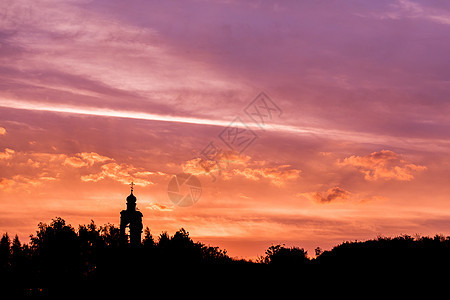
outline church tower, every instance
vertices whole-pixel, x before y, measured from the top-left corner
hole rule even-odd
[[[127,209],[121,211],[120,216],[121,214],[120,221],[120,235],[122,241],[128,241],[128,239],[126,235],[125,230],[128,225],[129,228],[129,242],[131,246],[136,246],[140,245],[141,241],[141,235],[143,226],[142,221],[143,216],[141,212],[136,209],[136,198],[133,194],[134,185],[133,181],[130,185],[131,187],[131,191],[130,195],[126,198],[127,204]]]

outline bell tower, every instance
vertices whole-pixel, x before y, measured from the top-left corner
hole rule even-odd
[[[141,212],[136,209],[136,198],[133,193],[135,183],[131,182],[131,191],[130,195],[126,199],[127,203],[127,209],[120,212],[120,232],[121,240],[128,244],[128,239],[125,231],[127,226],[129,229],[129,242],[131,246],[139,246],[141,243],[141,235],[143,226],[142,221],[143,216]]]

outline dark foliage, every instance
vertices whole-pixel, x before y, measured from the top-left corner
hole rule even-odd
[[[286,266],[297,267],[309,263],[310,261],[307,255],[307,251],[302,248],[295,247],[287,248],[283,246],[279,245],[272,245],[267,249],[265,253],[266,255],[260,259],[260,262],[270,265],[281,266]]]
[[[264,280],[268,278],[285,280],[277,270],[288,267],[291,272],[286,273],[305,276],[304,278],[318,278],[335,273],[333,278],[340,277],[346,272],[361,275],[374,271],[424,269],[424,268],[447,269],[450,265],[450,237],[439,236],[414,238],[407,235],[390,238],[381,238],[360,242],[345,242],[326,252],[319,248],[315,249],[316,258],[311,259],[303,248],[280,245],[272,245],[266,250],[265,255],[256,262],[232,259],[225,250],[193,241],[186,230],[182,228],[172,236],[163,231],[155,240],[148,227],[144,229],[144,237],[140,246],[134,247],[121,243],[119,229],[111,224],[98,227],[92,220],[90,224],[79,226],[77,230],[60,218],[54,218],[50,224],[39,223],[37,233],[31,236],[30,244],[22,244],[16,235],[12,240],[6,232],[0,239],[0,280],[18,294],[58,294],[54,291],[63,291],[71,290],[83,293],[90,287],[105,287],[112,293],[118,288],[126,286],[126,282],[133,286],[146,283],[141,280],[186,286],[189,281],[195,285],[201,272],[203,282],[216,283],[233,280],[236,284],[247,281],[249,277]],[[239,266],[247,268],[246,272],[236,271]],[[232,277],[227,276],[231,267],[234,273]],[[298,283],[298,277],[289,277],[294,280]]]
[[[0,240],[0,273],[2,281],[18,283],[23,286],[60,286],[65,283],[72,282],[96,282],[103,279],[125,277],[129,279],[143,275],[141,270],[156,270],[171,267],[171,268],[189,265],[201,265],[235,263],[224,250],[193,241],[186,230],[182,228],[171,237],[165,232],[160,235],[158,241],[154,240],[149,228],[145,228],[143,241],[139,248],[121,244],[119,228],[110,224],[98,227],[92,220],[90,224],[79,226],[77,231],[61,218],[54,218],[50,224],[39,223],[36,234],[30,236],[30,243],[22,245],[16,235],[12,241],[6,232]],[[39,295],[46,291],[38,290]],[[31,289],[31,294],[37,291]]]
[[[346,266],[347,268],[368,269],[366,268],[377,269],[387,268],[394,269],[405,268],[414,269],[450,267],[450,237],[445,237],[438,235],[431,237],[422,237],[414,238],[408,235],[403,235],[392,238],[382,237],[372,240],[365,241],[345,242],[335,247],[330,251],[323,252],[316,260],[317,264],[332,266]]]

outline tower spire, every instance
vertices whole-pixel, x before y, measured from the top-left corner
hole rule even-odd
[[[120,234],[122,242],[128,243],[128,237],[125,231],[126,227],[130,228],[129,229],[129,242],[132,246],[136,246],[140,245],[141,241],[141,235],[143,226],[142,221],[143,216],[141,212],[136,209],[136,203],[137,199],[135,195],[133,195],[134,185],[135,187],[133,180],[130,184],[131,194],[126,198],[127,204],[127,209],[121,211],[120,224]]]

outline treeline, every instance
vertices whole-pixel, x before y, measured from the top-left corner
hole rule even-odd
[[[398,269],[436,270],[450,267],[450,236],[436,235],[432,237],[421,236],[413,237],[409,235],[402,235],[395,237],[379,237],[375,239],[364,241],[345,242],[336,246],[330,251],[326,251],[322,253],[315,259],[315,263],[326,266],[341,267],[364,269],[379,269],[400,270]]]
[[[172,236],[165,232],[161,233],[157,239],[153,237],[148,227],[144,231],[144,236],[140,247],[132,248],[121,240],[119,228],[114,225],[97,226],[93,221],[87,225],[80,225],[76,230],[63,219],[58,217],[52,220],[51,224],[39,223],[36,234],[30,236],[30,243],[22,244],[17,235],[13,239],[5,232],[0,241],[0,271],[3,277],[43,281],[48,280],[56,280],[62,277],[73,279],[84,279],[95,278],[100,267],[118,266],[122,261],[126,262],[140,258],[145,254],[147,262],[157,264],[209,264],[244,263],[245,261],[231,259],[225,250],[203,244],[192,240],[186,230],[182,228]]]
[[[37,233],[31,236],[30,243],[22,244],[17,236],[11,238],[6,232],[0,239],[0,281],[5,283],[18,283],[22,286],[21,293],[43,293],[42,287],[56,286],[60,287],[68,283],[77,283],[77,286],[121,279],[131,281],[144,278],[175,280],[188,280],[194,270],[201,270],[205,274],[217,274],[215,270],[233,266],[239,266],[252,269],[254,274],[260,274],[280,267],[295,270],[297,274],[311,274],[311,272],[336,269],[343,270],[370,270],[403,267],[419,267],[446,268],[450,266],[450,238],[438,235],[431,237],[413,237],[404,235],[392,238],[382,237],[366,241],[345,242],[328,251],[323,251],[318,247],[315,252],[316,258],[311,258],[303,248],[280,245],[273,245],[255,262],[230,258],[225,250],[193,241],[186,230],[181,229],[171,236],[164,232],[155,238],[147,227],[144,231],[142,243],[139,247],[131,247],[122,241],[117,227],[110,224],[98,226],[92,221],[75,229],[61,218],[54,218],[50,224],[39,223]],[[109,285],[112,290],[114,285]]]

